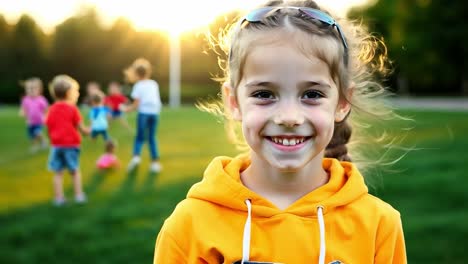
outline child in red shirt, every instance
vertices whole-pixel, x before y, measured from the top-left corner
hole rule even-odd
[[[48,164],[48,168],[55,173],[53,183],[55,196],[54,201],[54,205],[61,206],[66,203],[63,190],[63,170],[68,169],[73,178],[74,191],[75,195],[75,203],[86,203],[86,197],[82,189],[79,167],[79,160],[81,137],[78,130],[85,134],[89,134],[90,129],[84,126],[80,113],[76,105],[79,95],[79,84],[72,78],[66,75],[58,75],[52,81],[49,87],[51,95],[55,98],[55,103],[51,106],[47,115],[45,123],[48,129],[48,134],[50,139],[51,149]]]
[[[116,119],[120,119],[122,125],[126,127],[128,129],[130,129],[130,127],[121,110],[120,111],[120,106],[125,104],[128,102],[128,98],[122,93],[120,83],[114,81],[109,84],[108,90],[108,94],[105,99],[105,105],[109,107],[111,111],[111,117],[113,120]]]

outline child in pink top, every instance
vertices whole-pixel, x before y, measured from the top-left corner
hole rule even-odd
[[[114,142],[112,140],[108,140],[106,143],[105,150],[106,152],[97,160],[96,165],[99,169],[107,169],[114,168],[119,166],[119,162],[117,157],[114,155],[115,146]]]
[[[43,85],[40,79],[35,77],[27,79],[24,83],[25,93],[26,95],[22,98],[21,103],[20,115],[25,116],[27,124],[27,130],[29,138],[32,140],[31,152],[35,152],[42,148],[43,149],[47,148],[47,143],[45,139],[42,134],[42,129],[44,122],[44,117],[49,104],[48,103],[46,98],[42,94]]]

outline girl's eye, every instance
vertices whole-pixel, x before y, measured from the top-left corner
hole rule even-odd
[[[264,99],[262,100],[269,99],[274,99],[274,95],[271,91],[265,90],[261,90],[253,92],[251,96],[258,99]]]
[[[325,96],[320,92],[315,90],[308,90],[303,93],[303,99],[319,99]]]

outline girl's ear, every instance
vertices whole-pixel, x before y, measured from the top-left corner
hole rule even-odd
[[[351,104],[344,99],[341,99],[339,103],[338,104],[337,109],[335,113],[335,122],[338,123],[344,121],[348,115],[351,109]]]
[[[225,103],[229,110],[233,119],[237,121],[241,121],[242,118],[240,110],[234,89],[231,87],[229,83],[225,82],[222,87],[224,95],[225,95]]]
[[[351,103],[350,103],[354,89],[355,85],[353,81],[350,86],[346,91],[347,91],[345,97],[346,98],[341,98],[339,99],[335,113],[335,122],[338,123],[344,121],[348,116],[351,110]]]

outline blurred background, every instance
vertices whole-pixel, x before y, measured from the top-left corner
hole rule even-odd
[[[216,155],[235,155],[236,149],[227,143],[222,124],[210,115],[196,110],[194,102],[217,96],[219,85],[211,79],[219,75],[217,55],[207,44],[205,32],[216,34],[242,12],[252,8],[264,1],[146,1],[134,0],[130,2],[97,0],[33,1],[20,0],[12,1],[0,0],[0,179],[0,263],[151,263],[155,238],[162,223],[186,193],[191,184],[199,180],[207,163]],[[415,120],[404,144],[416,147],[401,159],[393,169],[372,192],[391,204],[401,212],[406,236],[409,263],[468,263],[464,245],[468,236],[468,182],[465,166],[467,159],[468,135],[468,23],[464,16],[468,2],[460,0],[381,0],[325,1],[317,1],[339,16],[361,21],[386,42],[389,56],[393,63],[393,72],[384,82],[396,95],[393,99],[402,114]],[[94,163],[104,145],[84,139],[81,164],[85,189],[91,201],[85,206],[70,206],[58,209],[51,206],[52,190],[52,176],[46,169],[47,151],[32,155],[27,150],[29,142],[26,136],[24,118],[18,116],[18,105],[24,93],[19,81],[35,76],[41,78],[45,85],[57,74],[68,74],[80,83],[83,95],[87,82],[96,81],[105,90],[110,81],[124,82],[122,70],[138,57],[148,58],[153,66],[153,77],[159,83],[164,104],[169,106],[171,86],[180,86],[180,102],[165,108],[161,116],[159,135],[164,171],[158,175],[147,174],[143,169],[129,176],[124,170],[105,172],[95,170]],[[110,132],[118,141],[117,153],[124,164],[130,159],[134,133],[112,124]],[[129,94],[131,87],[124,83],[124,94]],[[129,115],[128,119],[133,127],[135,115]],[[70,194],[71,184],[67,178],[65,185]],[[45,96],[52,102],[49,92],[44,88]]]
[[[82,86],[89,81],[97,81],[104,84],[112,80],[122,80],[122,71],[135,57],[142,56],[148,58],[155,66],[154,76],[162,86],[163,98],[168,99],[170,38],[176,36],[180,38],[182,95],[184,103],[194,101],[195,97],[216,93],[218,86],[210,78],[218,73],[216,54],[209,49],[204,33],[209,29],[214,35],[237,15],[237,11],[258,5],[260,1],[207,1],[192,2],[181,7],[169,3],[159,4],[149,4],[143,1],[134,1],[128,6],[107,1],[6,1],[2,0],[0,9],[0,103],[7,104],[17,103],[22,92],[17,81],[36,75],[46,82],[54,75],[61,73],[69,74],[78,80]],[[357,0],[353,1],[323,1],[332,11],[367,24],[375,35],[383,38],[387,44],[390,58],[394,61],[394,73],[388,81],[389,86],[400,95],[427,96],[448,96],[457,97],[468,94],[467,37],[467,23],[463,16],[465,1],[451,1],[417,0],[413,1],[393,0],[368,1]]]

